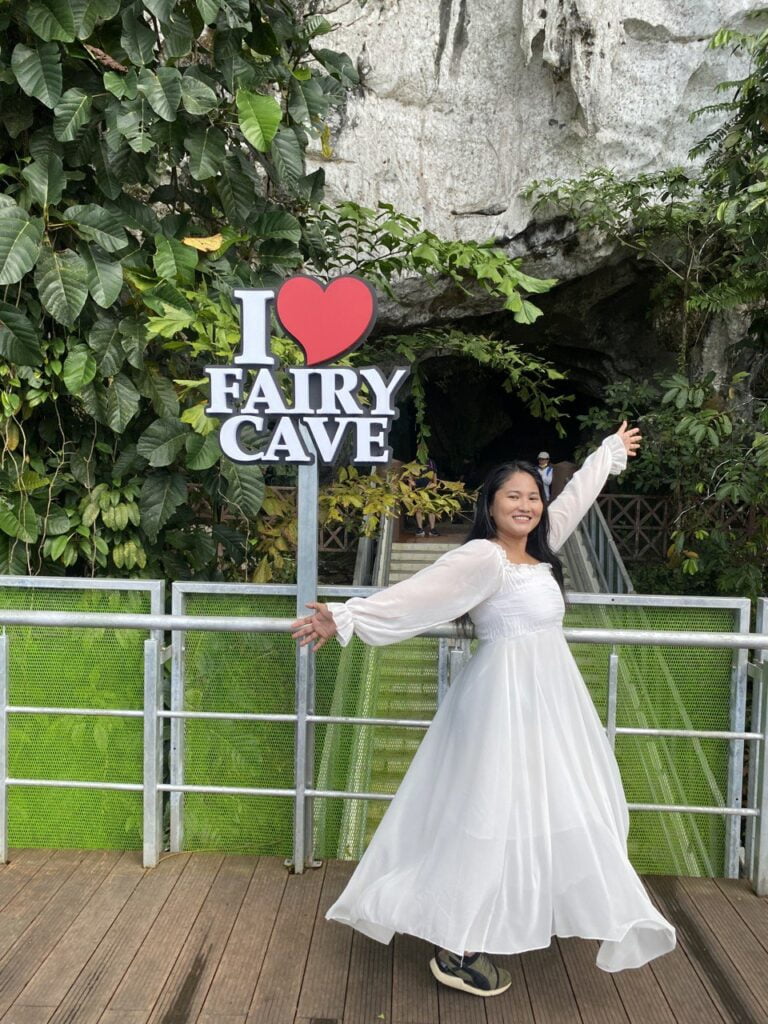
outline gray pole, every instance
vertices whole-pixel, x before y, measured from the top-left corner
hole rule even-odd
[[[307,716],[315,713],[315,656],[308,645],[296,649],[296,706],[295,777],[296,793],[294,807],[293,866],[294,873],[302,873],[305,866],[313,863],[313,799],[306,796],[305,790],[313,787],[314,756],[314,724],[307,722]],[[298,466],[297,507],[298,529],[297,571],[297,617],[308,613],[307,602],[317,600],[318,556],[318,466],[311,437],[305,427],[301,427],[302,441],[315,458],[311,465],[302,464]]]

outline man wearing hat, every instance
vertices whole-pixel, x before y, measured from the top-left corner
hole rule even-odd
[[[537,457],[538,464],[537,468],[542,481],[547,500],[550,500],[550,495],[553,472],[549,453],[545,451],[540,451]]]

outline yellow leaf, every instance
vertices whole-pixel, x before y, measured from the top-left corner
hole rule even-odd
[[[223,242],[223,236],[220,232],[212,236],[202,237],[186,237],[182,238],[182,243],[199,251],[204,252],[214,252],[220,248]]]

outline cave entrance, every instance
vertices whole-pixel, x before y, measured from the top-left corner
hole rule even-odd
[[[595,397],[577,389],[572,380],[556,381],[554,392],[575,397],[564,405],[568,416],[562,421],[567,435],[559,437],[552,423],[533,416],[517,395],[506,391],[501,373],[480,365],[472,359],[452,356],[431,359],[422,364],[430,439],[430,455],[438,465],[440,475],[447,479],[462,479],[471,487],[479,486],[488,470],[499,463],[515,458],[523,458],[535,462],[537,453],[543,449],[548,451],[553,462],[573,461],[575,448],[583,438],[577,416],[596,403]],[[390,440],[395,460],[409,461],[416,457],[416,420],[413,400],[408,396],[400,405],[400,414],[391,431]]]

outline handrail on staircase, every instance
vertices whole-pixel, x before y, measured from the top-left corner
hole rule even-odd
[[[598,578],[600,591],[617,594],[634,592],[633,584],[619,552],[608,524],[596,501],[590,508],[579,526],[579,530],[584,541],[594,570]]]

